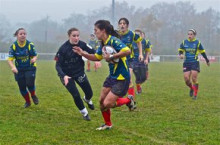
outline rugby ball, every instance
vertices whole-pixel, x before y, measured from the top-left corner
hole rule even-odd
[[[117,53],[115,49],[111,46],[104,46],[102,49],[103,55],[108,54],[112,55],[116,53]],[[111,62],[111,63],[115,63],[119,62],[119,60],[117,57],[115,60],[114,58]]]

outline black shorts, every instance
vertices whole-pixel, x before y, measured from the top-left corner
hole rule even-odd
[[[36,69],[32,70],[22,71],[18,71],[18,73],[13,76],[15,76],[15,80],[18,82],[19,81],[25,81],[27,85],[32,84],[34,84],[36,76]]]
[[[127,63],[128,61],[128,67],[132,69],[133,69],[134,61],[134,60],[135,59],[132,58],[128,59]]]
[[[107,77],[103,85],[103,87],[110,88],[111,88],[111,92],[116,95],[120,97],[121,97],[125,96],[128,90],[129,86],[129,84],[130,80],[117,80],[110,77]]]
[[[195,61],[197,62],[184,62],[183,65],[183,72],[187,72],[193,70],[199,72],[200,72],[200,66],[199,61]]]
[[[146,77],[146,64],[145,66],[144,62],[134,61],[133,70],[136,80],[135,79],[136,84],[140,84],[144,82],[147,78]]]

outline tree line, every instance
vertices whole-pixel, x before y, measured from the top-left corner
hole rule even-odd
[[[6,17],[0,14],[0,52],[7,52],[10,45],[14,40],[12,36],[16,28],[23,27],[28,31],[28,39],[34,42],[37,48],[38,52],[45,53],[55,53],[59,47],[67,38],[67,30],[72,27],[75,27],[79,29],[81,33],[81,40],[87,41],[91,33],[93,33],[94,25],[95,21],[101,19],[109,19],[114,25],[115,29],[117,29],[117,21],[122,17],[128,18],[130,22],[129,26],[131,30],[140,29],[146,33],[147,39],[149,39],[153,45],[153,53],[160,55],[177,54],[177,50],[183,39],[186,39],[188,30],[192,28],[197,29],[197,37],[202,43],[208,54],[209,55],[220,55],[220,12],[210,8],[201,12],[197,12],[193,4],[189,2],[180,2],[174,3],[168,3],[164,2],[158,3],[149,8],[137,8],[128,4],[127,2],[115,2],[115,16],[113,21],[112,18],[112,7],[102,7],[99,9],[91,11],[87,14],[72,13],[66,18],[62,19],[61,23],[51,20],[49,16],[45,16],[45,18],[28,23],[19,23],[12,26]]]

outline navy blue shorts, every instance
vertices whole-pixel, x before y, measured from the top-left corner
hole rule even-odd
[[[116,95],[120,97],[121,97],[125,96],[128,90],[129,86],[129,84],[130,80],[117,80],[110,77],[107,77],[103,85],[103,87],[110,88],[111,88],[111,92]]]
[[[200,66],[199,61],[195,61],[197,62],[184,62],[183,65],[183,72],[187,72],[193,70],[199,72],[200,72]]]
[[[128,61],[128,67],[132,69],[133,69],[134,61],[134,60],[135,59],[132,58],[128,59],[127,63]]]
[[[36,69],[32,70],[22,71],[18,71],[17,75],[16,73],[15,75],[15,79],[17,82],[21,81],[25,81],[27,85],[31,85],[34,84],[36,76]]]
[[[143,63],[145,62],[134,61],[133,66],[133,70],[136,80],[135,79],[136,84],[141,84],[142,83],[147,79],[146,76],[147,69],[145,68],[147,68],[145,64]]]

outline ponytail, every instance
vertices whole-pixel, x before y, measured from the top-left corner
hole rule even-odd
[[[95,26],[99,28],[101,30],[105,30],[108,35],[110,35],[120,38],[120,33],[119,35],[118,31],[114,30],[113,24],[112,26],[111,23],[107,20],[98,20],[97,22],[96,20]]]

